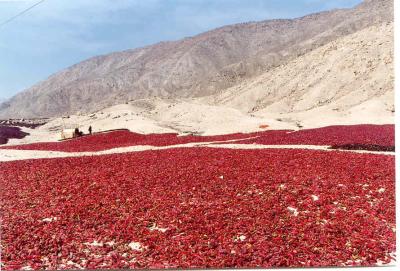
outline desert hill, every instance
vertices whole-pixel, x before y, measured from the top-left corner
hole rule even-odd
[[[394,123],[393,30],[393,23],[383,23],[369,27],[331,42],[291,61],[251,79],[247,79],[238,85],[216,94],[199,98],[151,98],[141,99],[109,107],[90,114],[72,115],[68,118],[56,118],[38,129],[27,131],[32,135],[22,140],[11,140],[10,144],[16,144],[40,141],[57,140],[62,128],[79,126],[84,132],[91,124],[95,131],[125,128],[139,133],[169,133],[211,135],[259,131],[262,126],[268,125],[267,129],[285,129],[312,128],[330,125],[357,124],[383,124]]]
[[[313,68],[308,65],[294,65],[293,61],[301,62],[305,54],[341,38],[370,27],[377,26],[376,31],[380,31],[379,26],[393,21],[393,2],[389,0],[368,0],[351,9],[345,9],[323,12],[291,20],[271,20],[226,26],[189,38],[177,41],[163,42],[145,47],[92,58],[77,64],[51,76],[46,80],[37,84],[0,105],[0,118],[33,117],[51,117],[74,114],[78,112],[85,113],[93,112],[114,105],[136,100],[156,97],[174,99],[195,98],[213,95],[224,97],[223,91],[228,90],[226,97],[242,86],[250,84],[252,80],[271,72],[275,75],[291,64],[291,69]],[[312,81],[296,89],[296,78],[292,83],[286,82],[280,87],[271,85],[271,92],[277,94],[275,98],[263,94],[255,100],[255,108],[239,108],[240,111],[260,111],[279,99],[290,91],[296,91],[305,95],[308,90],[303,90],[316,82]],[[300,111],[315,106],[313,102],[296,102],[296,107],[289,109],[295,103],[288,101],[289,105],[285,112]],[[328,97],[335,96],[336,90],[331,90],[323,97],[317,97],[320,84],[311,91],[315,95],[305,100],[320,99],[323,104]],[[233,97],[225,104],[237,108],[238,105]],[[356,74],[354,78],[346,78],[344,83],[360,79]],[[292,71],[301,77],[302,70]],[[334,84],[332,77],[326,85]],[[349,94],[350,86],[342,93]],[[384,81],[390,81],[390,73]],[[361,54],[357,61],[363,61]],[[317,75],[323,75],[322,69]],[[280,109],[280,105],[275,105],[276,109]]]
[[[369,120],[389,120],[394,111],[393,23],[385,23],[364,29],[353,34],[340,38],[261,75],[222,92],[204,99],[211,104],[235,108],[244,112],[257,115],[295,118],[300,115],[299,119],[310,119],[323,115],[327,119],[331,119],[335,116],[344,118],[358,112],[366,118],[365,123]]]

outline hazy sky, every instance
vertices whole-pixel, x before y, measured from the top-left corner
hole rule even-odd
[[[95,55],[104,54],[115,51],[139,47],[165,40],[174,40],[193,35],[224,25],[242,22],[279,18],[292,18],[302,16],[310,13],[337,8],[351,7],[361,2],[361,0],[47,0],[10,23],[0,27],[0,98],[7,98],[62,69]],[[6,20],[37,2],[39,0],[0,0],[0,23]]]

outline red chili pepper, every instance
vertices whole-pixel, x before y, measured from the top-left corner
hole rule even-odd
[[[285,266],[289,267],[351,265],[367,266],[390,261],[390,253],[395,251],[395,201],[394,156],[302,150],[248,150],[197,148],[180,148],[166,150],[87,157],[31,160],[0,163],[0,184],[2,231],[2,263],[5,270],[26,267],[37,269],[116,268],[148,268],[156,266],[163,268],[177,268],[268,267]]]

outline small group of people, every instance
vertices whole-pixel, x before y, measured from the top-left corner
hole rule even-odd
[[[78,130],[80,129],[79,128],[75,128],[74,133],[74,137],[78,137],[83,136],[83,132]],[[92,126],[89,126],[88,131],[90,136],[92,133]]]

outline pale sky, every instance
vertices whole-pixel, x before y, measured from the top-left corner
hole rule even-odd
[[[8,98],[42,80],[62,69],[96,55],[109,53],[115,51],[140,47],[166,40],[175,40],[194,35],[220,26],[242,22],[255,21],[278,18],[293,18],[320,11],[336,8],[344,8],[353,7],[362,0],[46,0],[46,1],[9,23],[0,27],[0,98]],[[0,0],[0,24],[7,20],[40,0]]]

